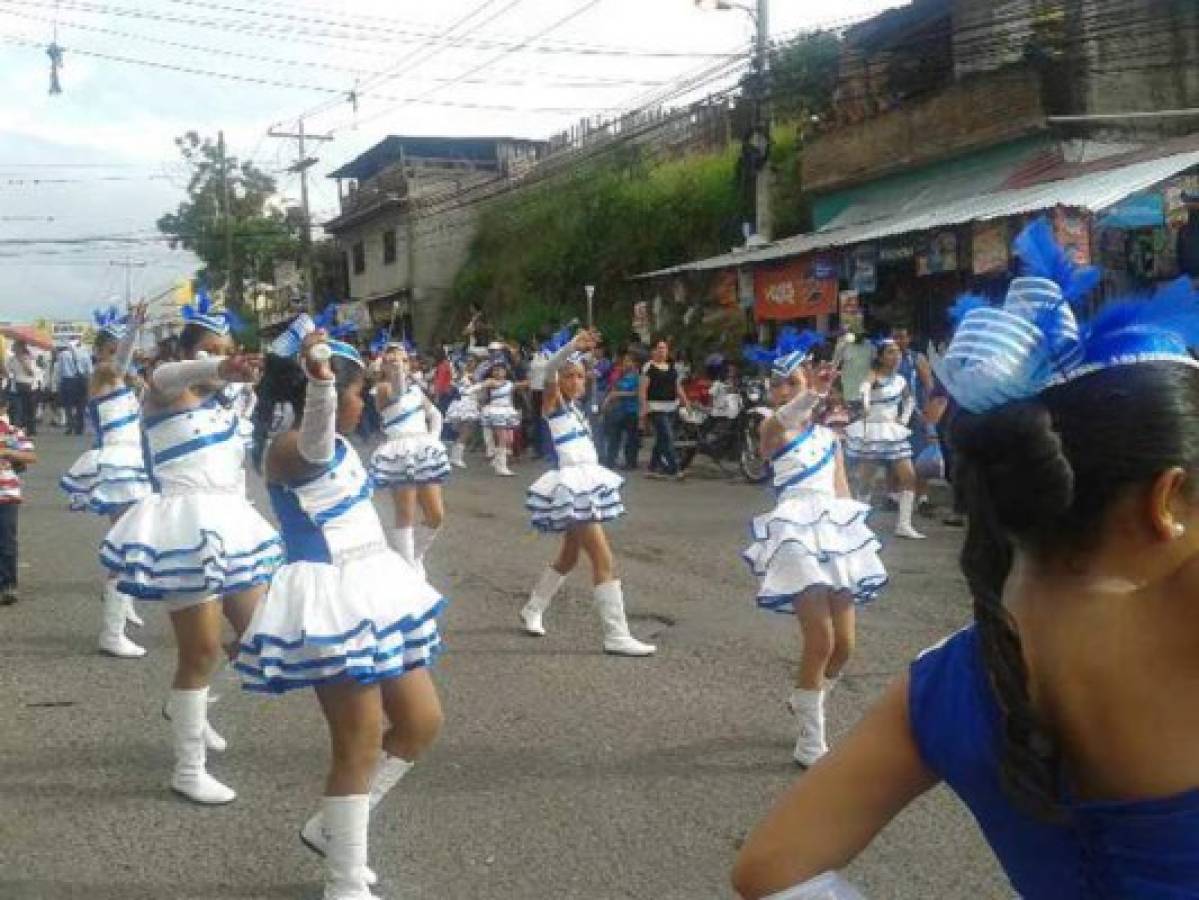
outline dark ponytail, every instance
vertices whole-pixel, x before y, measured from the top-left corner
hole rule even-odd
[[[266,447],[277,407],[286,403],[291,404],[297,423],[302,415],[305,395],[306,378],[298,362],[294,359],[268,354],[265,358],[263,375],[256,388],[257,400],[253,416],[253,441],[251,451],[251,460],[256,470],[261,474]]]
[[[1169,468],[1199,469],[1199,371],[1175,364],[1153,363],[1105,370],[1045,391],[1038,399],[1010,404],[984,414],[961,413],[955,418],[952,437],[969,523],[960,563],[972,596],[979,644],[989,683],[1000,711],[1000,774],[1005,789],[1015,804],[1042,820],[1063,821],[1068,814],[1060,799],[1065,761],[1052,727],[1034,709],[1019,631],[1002,598],[1016,548],[1035,559],[1068,563],[1092,547],[1114,502],[1132,487],[1147,486]]]

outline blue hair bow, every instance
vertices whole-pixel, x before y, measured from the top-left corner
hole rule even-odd
[[[99,332],[111,336],[118,341],[125,336],[127,330],[128,316],[122,315],[117,305],[111,305],[107,308],[93,311],[92,316]]]
[[[200,288],[197,293],[195,305],[184,305],[181,310],[182,317],[187,324],[195,324],[221,336],[226,335],[235,330],[240,330],[245,325],[233,311],[228,309],[217,311],[213,309],[211,299],[205,288]]]
[[[1002,306],[991,306],[982,298],[968,295],[955,304],[950,314],[957,317],[957,330],[943,358],[932,353],[933,368],[953,398],[969,412],[982,413],[1011,402],[1030,398],[1050,387],[1111,367],[1154,361],[1166,361],[1193,366],[1199,365],[1188,349],[1199,343],[1199,296],[1185,277],[1166,287],[1151,299],[1129,298],[1109,303],[1088,323],[1080,325],[1069,299],[1083,299],[1100,276],[1096,270],[1077,268],[1062,248],[1046,246],[1048,225],[1040,219],[1025,229],[1015,242],[1026,272],[1038,272],[1013,279]]]
[[[772,377],[789,378],[810,355],[813,349],[825,342],[825,336],[814,330],[801,331],[789,326],[782,329],[774,348],[770,348],[756,345],[745,351],[746,358],[757,363],[771,366]]]

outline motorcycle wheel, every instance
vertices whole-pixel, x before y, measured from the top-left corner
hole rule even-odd
[[[740,457],[740,469],[743,476],[749,483],[758,484],[765,482],[770,474],[769,464],[761,455],[759,445],[759,430],[760,422],[757,416],[751,416],[746,424],[743,436]]]

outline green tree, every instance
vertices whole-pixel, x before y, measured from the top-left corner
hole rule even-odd
[[[191,170],[186,199],[172,212],[164,214],[157,222],[158,229],[170,238],[171,248],[182,247],[194,253],[204,263],[197,276],[213,287],[233,287],[229,294],[235,303],[240,300],[242,284],[248,279],[264,281],[271,279],[274,260],[298,254],[299,223],[273,204],[276,196],[276,180],[249,162],[227,155],[224,165],[228,177],[233,236],[231,260],[227,258],[225,199],[220,149],[216,142],[192,130],[175,139],[176,147]]]
[[[837,80],[841,41],[835,32],[818,31],[797,37],[774,48],[771,53],[770,90],[775,118],[780,121],[810,121],[814,117],[824,119],[831,113]]]

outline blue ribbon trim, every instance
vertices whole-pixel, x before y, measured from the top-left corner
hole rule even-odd
[[[204,448],[226,442],[237,435],[237,422],[233,421],[226,431],[202,436],[185,442],[154,454],[153,459],[153,464],[159,466],[177,459]]]

